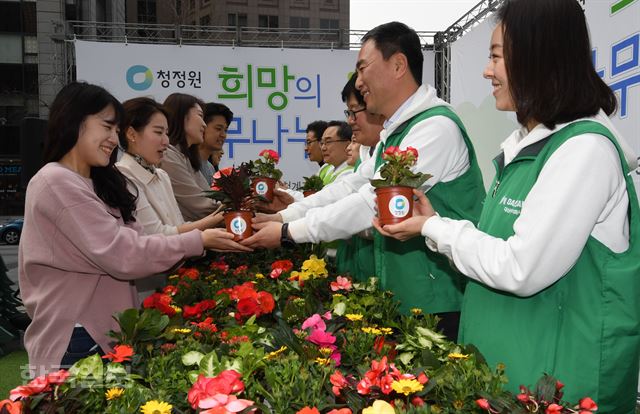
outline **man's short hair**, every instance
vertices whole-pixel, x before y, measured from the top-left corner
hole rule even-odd
[[[342,140],[351,140],[352,134],[352,130],[350,126],[347,122],[335,120],[328,123],[327,127],[337,127],[337,133],[338,137]]]
[[[327,127],[327,121],[318,120],[313,122],[312,122],[308,125],[306,129],[306,133],[313,132],[317,139],[318,140],[320,140],[323,134]]]
[[[233,113],[226,105],[219,103],[210,102],[206,103],[203,109],[203,118],[204,122],[208,124],[215,116],[223,116],[228,126],[230,124],[233,118]]]
[[[355,86],[357,78],[357,74],[355,71],[345,85],[341,93],[342,101],[346,103],[350,96],[353,95],[357,101],[361,106],[366,107],[366,104],[362,95],[359,90]]]

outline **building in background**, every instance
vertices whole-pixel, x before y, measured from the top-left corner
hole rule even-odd
[[[0,0],[0,215],[22,214],[24,202],[24,190],[29,179],[41,167],[43,142],[50,103],[64,84],[75,78],[75,63],[72,42],[74,38],[114,42],[173,43],[272,47],[349,47],[349,0],[32,0]]]

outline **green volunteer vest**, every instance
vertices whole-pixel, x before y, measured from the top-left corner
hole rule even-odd
[[[326,185],[330,182],[326,181],[331,177],[332,165],[325,162],[319,170],[318,175],[322,180],[323,181],[323,185]]]
[[[589,121],[580,121],[565,127],[548,138],[523,149],[505,168],[503,154],[494,160],[498,172],[486,198],[478,228],[482,231],[505,240],[514,234],[513,224],[519,215],[521,206],[548,158],[569,138],[586,133],[595,133],[608,138],[618,149],[625,174],[630,205],[630,248],[618,255],[590,236],[575,265],[555,284],[530,297],[521,297],[488,288],[476,282],[469,282],[464,298],[460,331],[460,342],[476,344],[491,366],[501,362],[506,365],[510,391],[517,392],[519,385],[533,386],[544,373],[552,374],[565,384],[565,399],[572,402],[589,395],[598,403],[599,412],[611,414],[629,414],[634,412],[636,397],[640,351],[640,245],[637,234],[640,229],[638,199],[621,150],[612,134],[600,124]]]
[[[323,184],[326,185],[333,183],[339,176],[347,172],[354,170],[354,166],[352,166],[347,165],[342,168],[325,174],[324,177],[320,177],[323,179]]]
[[[466,278],[451,267],[446,256],[430,251],[425,245],[424,237],[419,236],[403,242],[392,238],[387,238],[376,232],[374,236],[374,254],[376,275],[380,278],[381,288],[392,291],[400,302],[400,310],[406,313],[412,308],[419,308],[428,313],[459,311],[466,282]],[[383,163],[382,154],[388,146],[400,146],[404,138],[416,124],[434,116],[444,116],[455,122],[461,132],[468,150],[470,167],[463,175],[449,182],[439,182],[428,191],[429,200],[436,211],[442,216],[454,219],[464,219],[477,223],[481,208],[480,202],[485,196],[484,186],[473,147],[465,128],[458,116],[450,108],[439,106],[429,109],[413,117],[397,128],[380,147],[376,155],[375,166],[376,172]]]
[[[355,281],[365,282],[371,277],[375,277],[375,267],[373,257],[373,240],[363,238],[355,234],[349,239],[339,241],[336,256],[336,265],[338,273],[343,274],[350,274]],[[359,158],[354,167],[355,172],[361,163]]]

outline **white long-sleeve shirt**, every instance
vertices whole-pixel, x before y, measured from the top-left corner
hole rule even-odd
[[[329,189],[315,194],[305,200],[307,209],[303,218],[281,212],[284,222],[290,222],[289,231],[295,242],[312,242],[329,241],[346,238],[370,227],[375,214],[375,194],[369,182],[370,178],[380,178],[375,168],[375,155],[364,160],[356,172]],[[438,182],[447,182],[455,179],[468,170],[469,166],[468,150],[461,133],[455,122],[444,116],[434,116],[423,121],[412,127],[401,143],[401,150],[411,146],[418,150],[418,160],[412,170],[430,174],[434,176],[424,184],[422,190],[426,191]],[[379,146],[386,142],[387,137],[406,121],[427,109],[437,106],[450,106],[445,102],[437,97],[435,89],[427,85],[423,85],[409,98],[410,104],[402,107],[390,118],[391,124],[381,131]],[[333,203],[328,205],[321,202]]]
[[[629,199],[619,157],[614,145],[607,139],[595,134],[584,134],[568,140],[550,156],[522,205],[520,216],[514,221],[514,235],[505,240],[490,236],[476,229],[471,222],[434,216],[425,222],[422,232],[430,249],[446,254],[462,273],[490,287],[523,296],[535,294],[554,283],[570,270],[580,255],[590,235],[615,252],[625,251],[629,244],[629,223],[627,215]],[[547,137],[568,124],[561,124],[551,131],[540,124],[528,133],[526,128],[515,131],[502,144],[506,166],[525,147]],[[631,168],[635,168],[636,156],[602,111],[590,120],[600,122],[612,132],[617,139]]]

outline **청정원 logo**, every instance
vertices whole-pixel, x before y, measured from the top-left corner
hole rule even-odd
[[[406,216],[409,212],[409,200],[405,196],[401,195],[397,195],[392,197],[389,203],[388,207],[391,214],[395,217],[402,217]]]
[[[245,232],[247,228],[247,224],[245,220],[241,217],[236,217],[234,218],[233,218],[230,224],[231,229],[232,233],[233,233],[237,235],[241,235]]]
[[[268,190],[268,186],[266,182],[262,181],[258,182],[257,182],[255,187],[257,195],[264,195],[266,194]]]
[[[143,65],[135,65],[130,67],[127,71],[126,76],[126,80],[129,87],[134,90],[138,91],[142,91],[147,89],[151,86],[153,79],[153,75],[150,69]],[[137,81],[136,78],[139,79],[141,74],[144,74],[144,79],[141,81]]]

